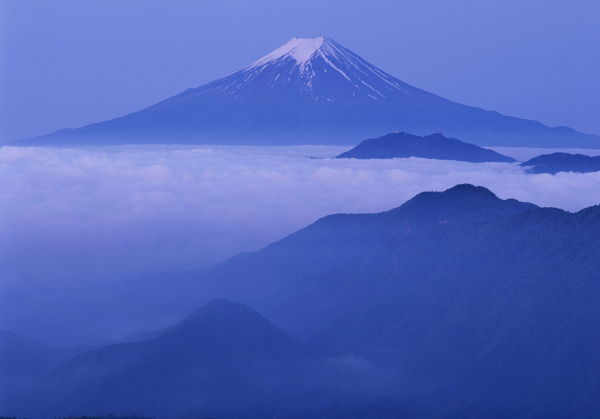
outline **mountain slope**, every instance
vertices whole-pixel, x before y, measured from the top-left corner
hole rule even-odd
[[[544,173],[555,174],[559,172],[569,172],[584,173],[600,171],[600,156],[593,157],[580,154],[558,153],[539,155],[521,164],[521,166],[526,167],[528,173]]]
[[[461,184],[445,192],[420,194],[399,208],[380,214],[332,215],[256,253],[239,256],[206,272],[201,280],[218,282],[221,293],[241,296],[324,357],[354,357],[382,367],[396,376],[397,401],[406,406],[422,404],[422,416],[459,417],[594,417],[600,402],[600,336],[596,331],[600,325],[600,207],[591,207],[575,214],[497,198],[489,190]],[[388,400],[372,408],[382,417],[390,417]]]
[[[242,304],[216,299],[194,312],[182,322],[166,330],[158,337],[136,343],[112,345],[83,354],[66,363],[9,408],[11,414],[39,417],[76,415],[141,414],[156,417],[171,417],[192,413],[208,416],[225,410],[232,412],[242,407],[249,416],[261,412],[265,403],[271,410],[294,384],[295,377],[307,366],[308,359],[298,344],[260,315]]]
[[[432,269],[436,269],[435,261],[455,253],[458,248],[451,247],[446,250],[448,236],[455,230],[468,231],[470,226],[519,212],[538,208],[534,205],[510,199],[502,200],[485,188],[468,185],[458,185],[444,192],[422,192],[396,209],[376,214],[338,214],[325,217],[256,253],[241,254],[208,270],[202,275],[204,288],[242,301],[266,314],[277,324],[297,338],[305,339],[336,317],[366,305],[382,290],[371,281],[382,273],[389,274],[389,269],[405,265],[415,274],[429,275]],[[400,255],[396,263],[394,254]]]
[[[438,133],[423,137],[417,136],[402,132],[389,134],[379,138],[365,140],[352,149],[339,155],[335,158],[380,159],[418,157],[431,159],[465,161],[474,163],[485,162],[515,162],[516,160],[510,157],[502,155],[492,150],[486,149],[452,138],[447,138]]]
[[[600,205],[574,213],[497,197],[486,188],[460,184],[446,191],[422,193],[397,208],[378,214],[337,214],[325,217],[258,252],[242,254],[198,274],[194,284],[183,289],[177,304],[182,305],[217,295],[245,302],[271,318],[273,324],[241,304],[215,301],[174,327],[159,332],[155,338],[132,344],[110,346],[70,361],[49,378],[43,391],[29,393],[25,407],[46,413],[99,414],[107,410],[134,413],[169,417],[217,414],[227,417],[272,417],[276,417],[372,418],[451,418],[597,418],[600,399]],[[303,350],[273,323],[301,341]],[[169,276],[169,287],[178,287],[177,277]]]
[[[441,130],[444,134],[482,145],[561,147],[600,147],[600,137],[579,133],[566,127],[550,128],[534,121],[519,119],[456,103],[411,86],[377,68],[331,39],[320,38],[294,38],[284,45],[250,65],[213,82],[184,92],[140,111],[122,117],[72,130],[67,128],[48,135],[12,143],[16,145],[105,145],[129,143],[260,144],[288,145],[295,144],[356,144],[359,140],[398,130],[424,135]]]

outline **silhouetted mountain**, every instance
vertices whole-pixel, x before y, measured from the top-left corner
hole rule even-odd
[[[600,404],[600,205],[574,213],[501,198],[484,188],[460,184],[446,191],[421,193],[398,208],[378,214],[334,214],[256,252],[242,254],[200,273],[194,285],[182,288],[180,305],[218,295],[245,302],[270,318],[273,324],[245,306],[224,301],[211,303],[175,327],[159,332],[157,337],[137,343],[110,346],[70,360],[20,403],[32,412],[94,414],[108,411],[170,417],[219,414],[223,417],[272,417],[279,411],[278,418],[431,418],[597,418]],[[276,328],[273,323],[304,344],[304,348]],[[177,277],[170,276],[169,286],[178,287]]]
[[[510,157],[502,155],[492,150],[482,148],[473,144],[463,142],[454,138],[447,138],[438,133],[423,137],[402,132],[389,134],[379,138],[365,140],[352,149],[337,156],[337,158],[376,159],[383,159],[417,157],[432,159],[464,161],[476,163],[483,162],[515,162],[516,160]]]
[[[399,207],[386,212],[374,214],[338,214],[327,216],[256,253],[243,253],[206,271],[205,287],[214,282],[214,293],[227,292],[228,297],[241,300],[265,313],[281,327],[303,340],[334,318],[369,302],[369,296],[380,291],[372,281],[381,268],[390,265],[392,254],[404,252],[399,260],[415,265],[430,253],[431,262],[442,255],[438,251],[445,246],[444,240],[430,238],[442,231],[467,230],[471,224],[484,222],[519,212],[538,208],[532,204],[500,199],[487,189],[470,185],[458,185],[444,192],[426,192],[419,194]],[[417,269],[432,269],[433,265]]]
[[[64,129],[47,135],[12,143],[16,145],[61,146],[165,143],[286,145],[299,144],[335,144],[352,145],[363,139],[399,130],[424,135],[440,130],[448,135],[482,145],[558,147],[600,147],[600,137],[579,133],[567,127],[550,128],[534,121],[510,117],[453,102],[409,85],[375,67],[331,39],[320,38],[295,38],[257,61],[222,78],[197,88],[190,89],[147,108],[115,119],[74,129]]]
[[[600,405],[600,337],[596,331],[600,325],[600,207],[592,207],[573,214],[558,209],[542,208],[512,200],[503,201],[484,188],[462,185],[441,193],[422,193],[398,208],[381,214],[331,215],[258,252],[238,256],[205,272],[201,281],[213,281],[216,292],[242,299],[260,310],[275,322],[325,357],[353,357],[385,369],[397,377],[388,384],[397,390],[396,401],[388,399],[373,407],[377,417],[393,417],[398,413],[388,406],[416,407],[408,417],[577,417],[594,417]]]
[[[296,387],[294,381],[307,364],[308,359],[299,345],[259,314],[242,304],[221,300],[215,300],[196,311],[179,324],[167,329],[157,337],[136,343],[112,345],[85,353],[67,362],[10,407],[11,414],[30,416],[106,415],[112,412],[123,414],[135,413],[155,417],[171,417],[202,412],[204,417],[226,410],[231,413],[243,407],[247,415],[261,412],[265,404],[273,408],[285,393]]]
[[[546,154],[535,157],[520,165],[526,167],[528,173],[544,173],[555,174],[559,172],[572,172],[583,173],[600,171],[600,156],[593,157],[580,154],[572,154],[559,152],[559,153]]]

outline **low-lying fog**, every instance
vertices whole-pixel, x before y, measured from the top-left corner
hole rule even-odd
[[[487,187],[502,198],[513,198],[572,211],[600,203],[600,173],[577,174],[571,173],[528,175],[517,164],[495,163],[479,164],[421,159],[367,160],[330,159],[349,148],[317,146],[287,147],[176,146],[131,146],[78,149],[23,148],[0,147],[0,327],[62,346],[75,344],[104,342],[143,329],[162,327],[178,319],[146,316],[143,322],[135,319],[140,307],[125,305],[113,296],[126,282],[117,281],[144,272],[196,270],[225,259],[239,252],[256,250],[330,213],[345,212],[378,212],[398,206],[419,192],[446,189],[458,183],[471,183]],[[544,152],[540,150],[502,148],[495,151],[524,160]]]

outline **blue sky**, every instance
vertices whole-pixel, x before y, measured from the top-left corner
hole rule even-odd
[[[567,125],[583,132],[600,134],[600,41],[600,3],[593,1],[395,1],[292,0],[288,1],[150,1],[144,0],[54,1],[2,0],[0,6],[0,142],[42,134],[66,127],[75,127],[116,117],[138,110],[191,87],[196,87],[234,71],[276,48],[294,36],[328,36],[405,82],[458,102],[525,118],[535,119],[552,126]]]

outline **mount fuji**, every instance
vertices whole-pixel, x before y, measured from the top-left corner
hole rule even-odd
[[[329,38],[293,38],[284,45],[251,64],[222,78],[202,86],[190,89],[147,108],[118,118],[73,129],[64,129],[44,136],[16,141],[14,145],[54,145],[59,146],[161,143],[166,144],[242,144],[275,145],[310,144],[353,145],[366,138],[380,136],[393,131],[404,131],[420,135],[441,131],[444,135],[486,146],[573,147],[591,148],[600,147],[600,137],[581,133],[566,127],[551,128],[535,121],[506,116],[479,108],[462,105],[414,87],[384,72]]]

